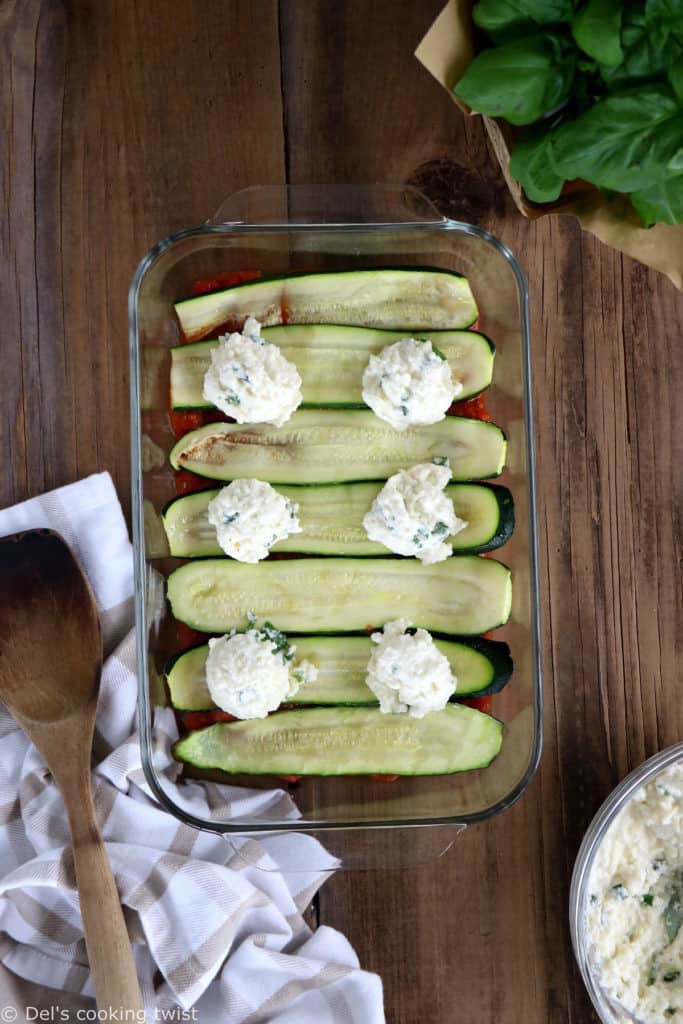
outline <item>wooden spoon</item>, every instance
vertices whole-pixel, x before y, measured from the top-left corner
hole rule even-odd
[[[43,756],[63,796],[71,831],[74,863],[89,962],[101,1019],[132,1019],[121,1011],[136,1011],[134,1020],[144,1020],[144,1009],[118,893],[95,816],[91,788],[90,759],[102,658],[102,639],[96,606],[90,586],[68,546],[58,534],[49,530],[32,530],[0,540],[0,698]]]

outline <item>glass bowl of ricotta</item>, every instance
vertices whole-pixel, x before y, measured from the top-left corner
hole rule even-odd
[[[570,890],[570,923],[574,952],[589,994],[603,1024],[669,1024],[683,1021],[683,742],[659,752],[629,774],[604,802],[588,829],[577,856]]]
[[[444,218],[420,192],[403,186],[251,187],[229,198],[211,221],[163,239],[148,252],[137,269],[129,293],[132,465],[132,517],[135,562],[139,718],[143,764],[149,786],[161,804],[183,822],[221,834],[285,833],[293,828],[324,835],[325,845],[339,851],[344,833],[356,844],[381,832],[390,851],[414,849],[419,841],[438,851],[468,823],[485,820],[510,806],[525,791],[538,765],[541,747],[542,699],[539,646],[539,610],[534,480],[534,443],[527,283],[516,258],[500,241],[478,227]],[[486,392],[490,416],[507,435],[507,462],[499,481],[510,489],[515,503],[515,530],[498,555],[512,571],[512,612],[506,625],[495,631],[495,639],[508,643],[515,667],[510,683],[494,697],[493,715],[503,723],[502,749],[490,767],[446,776],[403,776],[391,783],[375,777],[303,777],[288,787],[288,799],[253,799],[246,794],[288,785],[273,777],[235,777],[206,803],[193,802],[177,782],[180,767],[171,753],[172,712],[165,692],[164,669],[174,652],[175,627],[162,582],[181,563],[170,556],[161,519],[162,509],[176,494],[176,482],[168,456],[175,442],[169,417],[171,351],[180,341],[180,328],[173,304],[190,293],[195,282],[228,273],[256,270],[266,277],[301,271],[432,267],[466,275],[479,309],[479,329],[493,341],[496,350],[492,387]]]

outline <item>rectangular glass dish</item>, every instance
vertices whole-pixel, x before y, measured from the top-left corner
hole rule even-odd
[[[512,804],[529,784],[540,758],[542,725],[533,440],[527,288],[524,275],[509,250],[489,234],[473,226],[443,218],[420,193],[404,187],[250,188],[226,201],[214,221],[163,240],[146,255],[137,270],[129,293],[132,441],[132,476],[140,733],[146,779],[162,805],[183,822],[222,833],[246,833],[418,826],[460,826],[490,817]],[[160,578],[181,562],[168,556],[159,512],[177,492],[168,454],[174,442],[169,416],[170,349],[180,341],[180,330],[172,304],[190,293],[193,283],[225,272],[256,269],[269,276],[299,271],[370,268],[378,266],[428,266],[453,270],[467,276],[479,308],[479,327],[496,345],[493,384],[487,393],[488,412],[508,437],[507,465],[500,479],[514,494],[516,526],[512,537],[495,555],[513,570],[512,617],[493,637],[508,642],[515,666],[511,682],[493,698],[493,714],[505,724],[501,753],[487,769],[446,776],[402,777],[392,784],[363,777],[311,777],[302,779],[290,790],[301,817],[295,823],[272,803],[270,809],[228,820],[219,804],[204,818],[179,805],[175,780],[177,765],[169,763],[167,735],[155,722],[156,708],[166,703],[163,668],[178,643]],[[232,777],[229,784],[264,789],[284,785],[271,777]]]

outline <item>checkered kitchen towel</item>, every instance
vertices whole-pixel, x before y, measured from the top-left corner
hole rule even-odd
[[[360,970],[356,955],[343,935],[326,926],[311,934],[301,914],[327,875],[320,865],[335,865],[312,837],[291,834],[269,847],[269,841],[247,841],[239,855],[225,839],[180,824],[153,802],[143,774],[135,721],[136,691],[132,596],[132,555],[124,521],[110,476],[106,472],[0,512],[0,536],[35,527],[54,527],[71,546],[90,579],[101,615],[106,656],[101,685],[95,744],[94,798],[126,916],[148,1019],[231,1024],[380,1024],[384,1019],[380,978]],[[83,1020],[94,1008],[63,803],[41,758],[0,705],[0,1020]],[[234,787],[192,783],[179,786],[177,800],[199,816],[246,814],[267,804],[296,818],[295,806],[285,791],[256,791]],[[170,745],[177,736],[172,712],[160,708],[158,724],[168,743],[160,756],[171,763]],[[37,1008],[52,1008],[52,1017],[36,1017]],[[287,874],[287,866],[297,864],[297,872]],[[298,870],[308,863],[316,866],[307,872]]]

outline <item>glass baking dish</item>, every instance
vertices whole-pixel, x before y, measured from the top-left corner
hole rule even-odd
[[[174,301],[189,294],[193,282],[225,271],[255,269],[271,275],[294,271],[410,265],[455,269],[468,277],[480,310],[480,327],[496,344],[493,388],[487,393],[490,414],[508,435],[508,460],[501,480],[513,493],[517,519],[513,537],[497,555],[513,569],[513,606],[510,621],[494,635],[510,644],[515,667],[511,682],[493,700],[493,713],[505,724],[502,752],[488,769],[448,776],[398,779],[393,785],[363,777],[304,778],[290,788],[299,813],[296,829],[305,831],[382,829],[394,847],[400,836],[393,829],[432,825],[439,849],[466,824],[485,820],[509,806],[524,792],[538,765],[541,747],[541,682],[539,652],[539,611],[534,493],[534,450],[527,289],[524,275],[509,250],[489,234],[473,226],[443,218],[420,192],[399,186],[248,188],[226,201],[213,221],[162,240],[145,256],[136,271],[129,293],[131,383],[133,528],[135,558],[137,646],[139,678],[139,719],[145,775],[159,802],[183,822],[224,834],[291,831],[293,820],[272,808],[227,819],[219,805],[204,818],[179,805],[175,776],[178,767],[168,761],[166,733],[155,724],[159,706],[166,702],[162,667],[175,646],[174,627],[158,580],[178,563],[166,556],[159,512],[175,494],[174,475],[165,456],[173,444],[168,411],[170,348],[179,342],[179,328],[173,309]],[[231,778],[231,784],[270,789],[283,783],[268,777]]]

